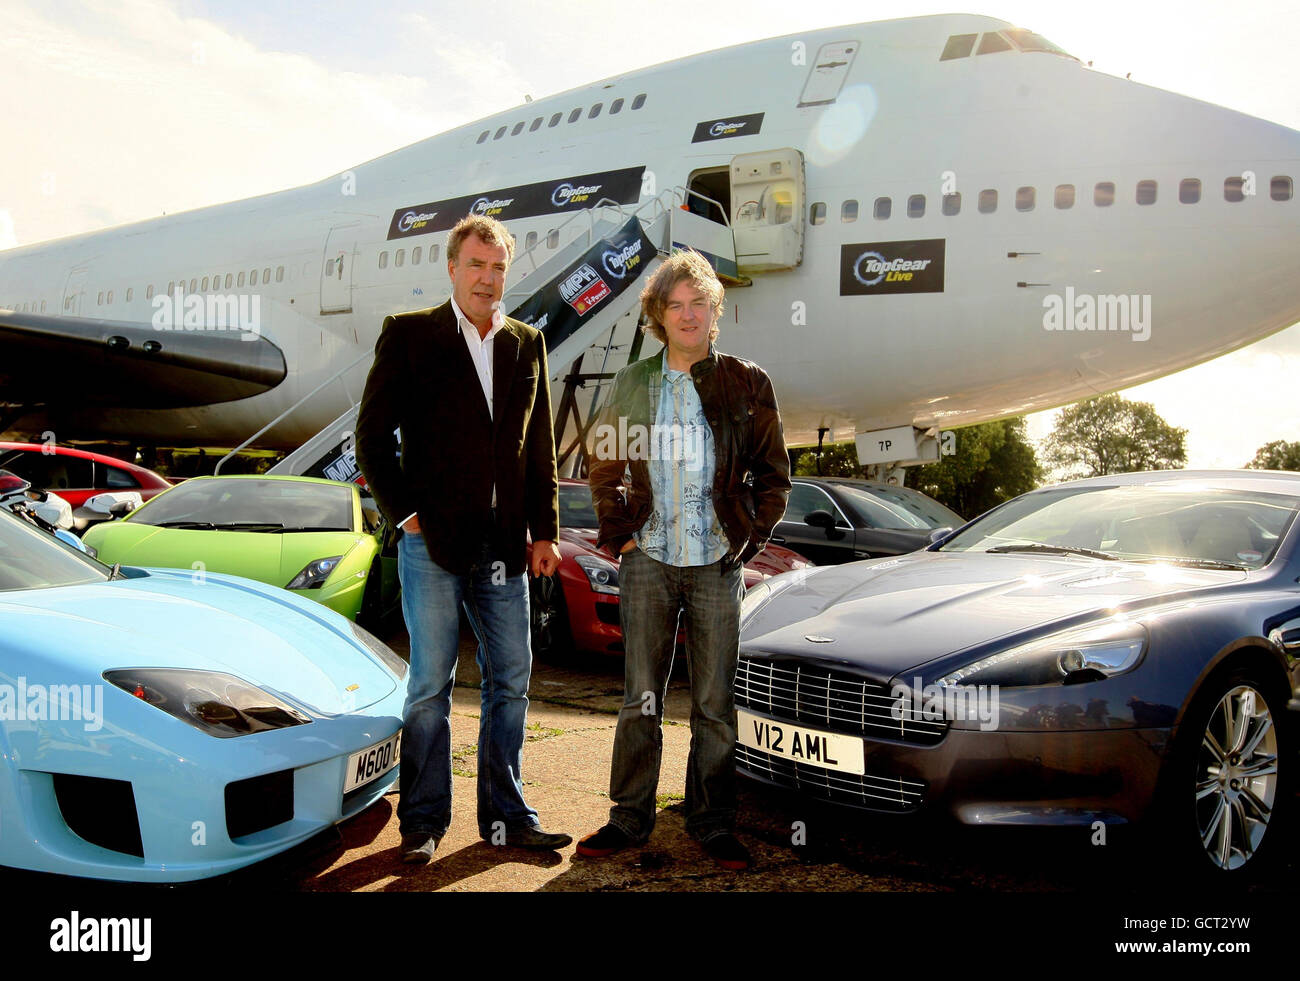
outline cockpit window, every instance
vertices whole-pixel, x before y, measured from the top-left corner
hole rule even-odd
[[[973,49],[977,33],[953,35],[949,37],[942,54],[940,60],[947,60],[968,57]]]
[[[1012,44],[1007,39],[997,32],[986,32],[983,36],[977,51],[977,55],[1013,50]]]
[[[1012,28],[1003,32],[1020,50],[1028,52],[1046,52],[1077,60],[1075,57],[1040,35],[1026,29]]]

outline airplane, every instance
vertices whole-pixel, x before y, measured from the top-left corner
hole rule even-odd
[[[642,353],[636,329],[640,278],[672,247],[694,246],[710,258],[728,288],[718,348],[757,361],[773,378],[789,444],[854,437],[861,462],[888,469],[937,458],[951,428],[1033,412],[1148,381],[1235,350],[1300,320],[1295,179],[1300,173],[1300,132],[1210,104],[1094,71],[1042,36],[989,16],[954,14],[850,25],[738,45],[626,73],[468,123],[300,188],[0,252],[0,431],[133,439],[137,444],[298,446],[356,404],[384,315],[438,304],[447,296],[445,232],[471,210],[503,219],[519,242],[503,307],[547,333],[553,391],[563,418],[613,370]]]

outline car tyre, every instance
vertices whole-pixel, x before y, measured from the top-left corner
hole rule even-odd
[[[1277,684],[1265,682],[1259,670],[1239,668],[1213,675],[1195,696],[1178,731],[1162,791],[1162,815],[1173,827],[1165,851],[1171,867],[1198,883],[1235,884],[1258,878],[1270,864],[1270,857],[1282,847],[1292,791],[1293,750],[1291,725],[1286,707],[1287,693]]]
[[[550,663],[564,663],[573,656],[573,641],[567,608],[559,576],[536,576],[530,580],[530,624],[532,652],[536,659]]]

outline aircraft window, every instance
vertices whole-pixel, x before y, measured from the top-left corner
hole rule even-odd
[[[493,136],[493,140],[498,140],[502,138],[506,131],[507,127],[504,125],[497,130]]]
[[[873,209],[873,217],[878,220],[886,220],[890,218],[892,211],[892,199],[889,197],[880,197],[874,200]]]
[[[1017,189],[1016,196],[1016,208],[1018,211],[1025,212],[1034,210],[1036,202],[1036,189],[1031,186],[1023,186]]]
[[[173,293],[175,284],[174,281],[169,281],[167,288],[167,293],[169,296]]]
[[[978,34],[957,34],[949,37],[939,60],[948,60],[964,58],[970,55]]]
[[[525,124],[523,121],[520,121],[512,128],[511,133],[512,136],[516,136],[522,131]]]
[[[534,248],[538,240],[538,235],[536,231],[531,231],[527,233],[525,241],[525,250],[530,250]]]
[[[110,305],[113,303],[113,291],[109,290],[107,296],[107,304]]]
[[[531,133],[536,131],[541,126],[544,117],[538,115],[532,122],[529,127],[529,132]]]
[[[1157,181],[1153,180],[1138,181],[1136,193],[1136,201],[1138,205],[1150,205],[1155,203],[1157,199]]]
[[[1005,35],[1009,37],[1020,50],[1028,52],[1045,52],[1059,55],[1078,61],[1075,57],[1040,35],[1028,30],[1019,28],[1013,28],[1005,30]]]
[[[405,248],[399,248],[395,254],[394,265],[397,269],[403,267],[405,263]]]
[[[422,246],[417,246],[413,248],[411,258],[411,265],[416,265],[420,264],[422,253]]]
[[[859,207],[858,201],[850,199],[843,202],[841,209],[841,221],[846,223],[856,221],[858,217]]]
[[[1012,50],[1012,44],[997,32],[988,32],[983,35],[976,55]]]
[[[998,193],[996,189],[985,189],[980,192],[978,203],[978,209],[979,213],[987,214],[996,212],[998,203]]]
[[[1064,184],[1056,186],[1054,194],[1054,206],[1058,209],[1063,210],[1073,208],[1075,201],[1075,186],[1071,184]]]
[[[382,251],[379,256],[378,265],[380,269],[386,269],[388,265],[388,251]]]
[[[817,202],[811,205],[810,216],[810,222],[814,225],[819,225],[825,222],[827,207],[824,202]]]
[[[485,142],[490,134],[490,130],[484,130],[479,136],[476,141],[477,144],[481,144]]]
[[[630,109],[634,111],[640,109],[644,104],[646,100],[646,94],[638,94],[633,100]]]
[[[128,288],[126,292],[125,299],[126,302],[131,302],[133,298],[133,288]]]
[[[97,298],[97,305],[103,306],[104,295],[103,291],[99,291]]]
[[[1270,193],[1272,200],[1279,201],[1284,201],[1291,200],[1293,196],[1293,180],[1288,176],[1275,176],[1271,178],[1270,187]]]
[[[909,218],[919,218],[924,216],[926,208],[926,197],[922,193],[909,196],[907,204],[907,214]]]
[[[597,103],[592,106],[588,113],[588,118],[591,119],[596,118],[601,112],[603,105],[602,103]]]
[[[944,216],[954,216],[960,213],[961,207],[961,196],[960,191],[942,195],[941,209]]]
[[[1108,207],[1112,205],[1114,201],[1115,186],[1113,182],[1100,182],[1095,185],[1094,192],[1094,205],[1098,207]]]
[[[42,300],[41,303],[41,313],[44,313],[46,310],[46,301]]]
[[[201,291],[207,291],[209,287],[209,277],[205,276],[202,280],[201,287]]]
[[[189,282],[189,292],[193,293],[198,292],[198,282],[197,278],[192,278]]]
[[[276,282],[278,283],[283,282],[284,278],[284,267],[285,266],[281,265],[276,267]]]
[[[224,288],[228,290],[232,287],[233,283],[233,274],[228,272],[225,276],[224,281]]]
[[[221,278],[220,274],[213,274],[211,284],[213,290],[220,288]]]
[[[1244,200],[1244,179],[1239,176],[1226,178],[1224,182],[1224,199],[1229,202],[1236,203],[1240,202]]]
[[[578,120],[582,114],[581,106],[571,111],[568,117],[568,123],[572,124]]]
[[[253,269],[249,271],[249,286],[257,286],[257,271]]]
[[[262,282],[265,286],[265,284],[269,284],[271,272],[270,267],[266,267],[263,271],[262,278]]]
[[[238,288],[244,287],[245,283],[245,274],[242,270],[238,275],[236,284]]]
[[[554,249],[558,247],[559,235],[558,229],[552,229],[548,231],[546,243],[548,249]]]
[[[559,122],[563,114],[559,112],[553,114],[548,124],[548,128],[555,127]]]
[[[429,246],[428,262],[432,263],[437,261],[439,254],[440,246],[436,244]]]
[[[70,296],[65,298],[65,303],[64,307],[65,311],[71,308],[73,301],[73,297]]]
[[[624,104],[624,98],[617,98],[611,105],[610,110],[610,114],[616,114],[620,112]]]

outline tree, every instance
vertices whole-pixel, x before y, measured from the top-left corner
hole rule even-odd
[[[863,476],[863,468],[859,465],[855,443],[851,441],[824,445],[819,467],[817,450],[813,448],[800,452],[794,462],[793,474],[803,476],[838,476],[859,477]]]
[[[1259,469],[1300,471],[1300,442],[1290,442],[1283,440],[1274,440],[1259,448],[1251,462],[1246,464],[1246,468]]]
[[[1179,468],[1186,464],[1185,428],[1171,426],[1161,418],[1150,403],[1129,401],[1113,393],[1084,400],[1062,410],[1051,435],[1045,440],[1045,455],[1049,463],[1060,470],[1066,478]]]
[[[956,453],[937,462],[908,470],[906,484],[936,499],[965,518],[970,519],[1011,498],[1034,489],[1042,479],[1043,472],[1031,443],[1027,440],[1023,416],[969,427],[957,431]]]

